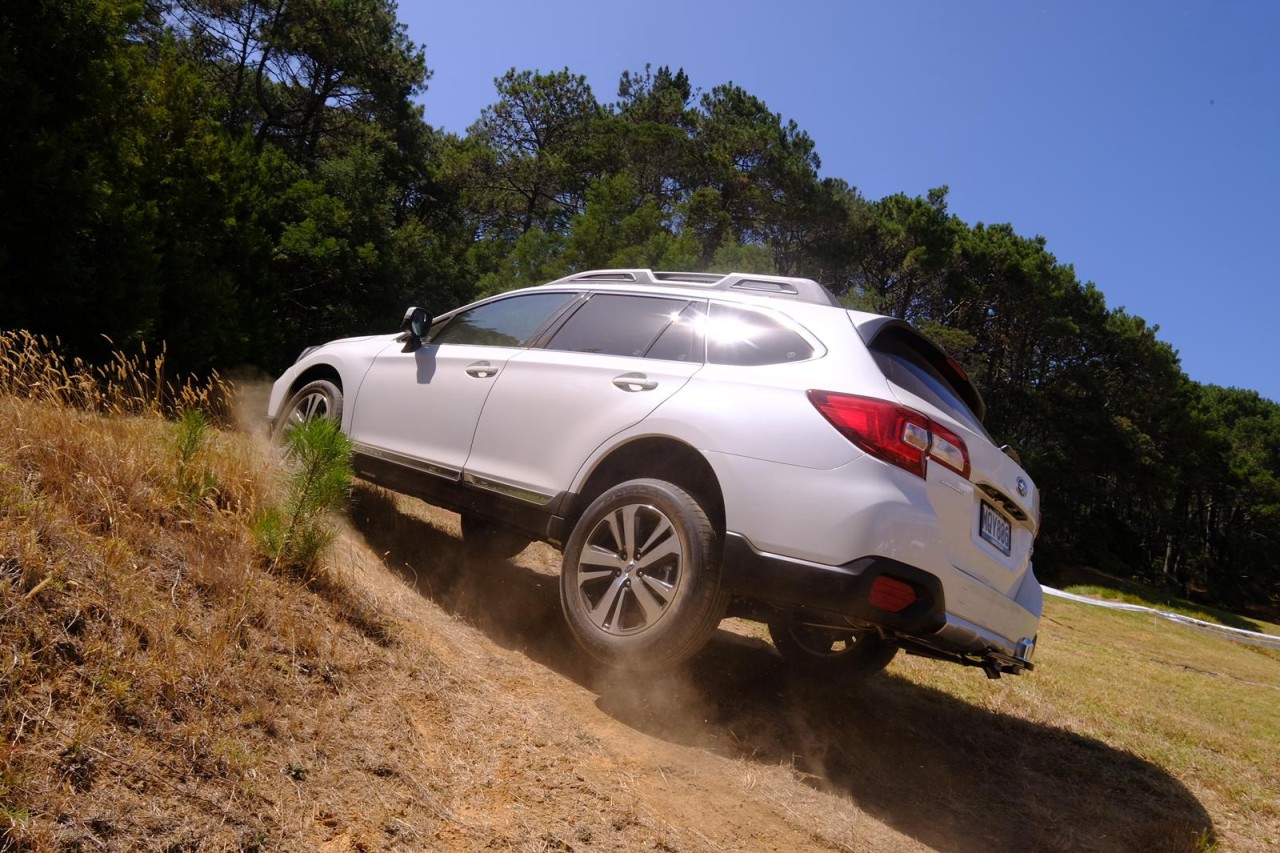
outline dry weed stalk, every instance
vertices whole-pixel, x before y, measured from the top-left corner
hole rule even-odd
[[[185,410],[197,410],[205,413],[218,424],[230,423],[233,387],[214,371],[204,380],[187,377],[177,381],[166,378],[166,352],[163,345],[159,354],[150,357],[144,345],[138,354],[130,356],[116,350],[107,364],[95,365],[62,354],[60,342],[19,330],[0,332],[0,394],[105,414],[171,417]]]
[[[262,448],[249,436],[212,429],[214,423],[230,423],[230,386],[219,378],[167,382],[163,355],[116,356],[102,367],[63,357],[54,343],[23,332],[0,333],[0,650],[0,850],[150,847],[158,830],[177,847],[207,836],[214,847],[249,847],[281,832],[278,822],[247,816],[234,802],[280,786],[275,767],[280,709],[315,705],[352,671],[367,645],[303,585],[267,570],[249,528],[271,491],[272,469]],[[382,615],[359,610],[365,634],[391,631]]]

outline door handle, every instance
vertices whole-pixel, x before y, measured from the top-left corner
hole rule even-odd
[[[613,384],[624,391],[633,392],[652,390],[658,387],[658,382],[654,380],[650,380],[645,374],[634,372],[620,375],[613,379]]]
[[[499,371],[487,361],[479,361],[468,365],[465,369],[467,374],[476,378],[488,378],[494,376]]]

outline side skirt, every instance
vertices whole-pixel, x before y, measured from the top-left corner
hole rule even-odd
[[[360,478],[388,489],[415,497],[432,504],[459,513],[471,513],[517,529],[534,539],[546,542],[556,547],[563,547],[565,520],[554,513],[554,509],[566,503],[566,494],[559,494],[545,505],[540,505],[496,492],[459,479],[431,474],[393,461],[357,451],[352,460],[354,473]]]

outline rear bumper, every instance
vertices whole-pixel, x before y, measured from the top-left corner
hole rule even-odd
[[[740,534],[730,533],[726,535],[722,581],[732,593],[791,609],[811,611],[881,625],[892,630],[915,635],[935,633],[946,625],[945,598],[942,585],[937,577],[920,569],[889,558],[874,556],[862,557],[836,567],[759,552]],[[916,592],[917,600],[901,611],[894,613],[874,607],[868,602],[873,582],[884,574],[910,584]]]
[[[865,556],[835,567],[758,551],[740,534],[729,533],[725,540],[723,582],[732,594],[808,615],[817,620],[833,618],[877,625],[936,651],[952,655],[975,655],[990,659],[1006,671],[1030,669],[1034,637],[1009,638],[948,611],[944,586],[938,576],[888,557]],[[917,601],[896,614],[873,606],[868,600],[873,582],[883,574],[908,583],[917,593]],[[1023,610],[1001,595],[1007,605]],[[1039,619],[1027,613],[1032,622]]]

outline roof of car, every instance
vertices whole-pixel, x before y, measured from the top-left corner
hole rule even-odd
[[[545,286],[573,284],[636,284],[659,287],[712,290],[741,293],[747,295],[771,297],[838,307],[839,303],[827,289],[813,279],[744,273],[657,272],[647,269],[606,269],[578,272],[552,282]]]

